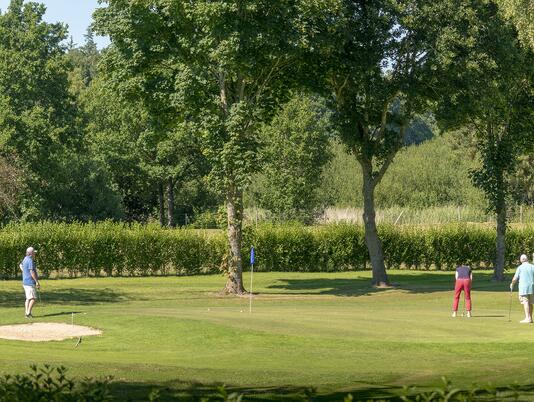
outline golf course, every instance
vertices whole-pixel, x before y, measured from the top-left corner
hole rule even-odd
[[[186,395],[202,395],[209,388],[224,384],[254,400],[270,399],[291,400],[314,386],[318,400],[341,400],[350,392],[357,400],[401,395],[403,386],[433,387],[441,384],[444,375],[457,387],[468,387],[475,383],[480,385],[507,386],[516,382],[526,390],[532,382],[534,343],[534,326],[521,324],[522,309],[514,292],[510,323],[508,319],[510,296],[508,284],[491,281],[491,271],[475,271],[473,283],[473,318],[460,317],[450,318],[454,274],[449,272],[392,270],[388,272],[395,288],[379,289],[370,287],[370,271],[338,273],[259,273],[254,275],[254,296],[251,314],[248,297],[225,297],[218,294],[226,279],[218,275],[187,277],[111,278],[42,281],[41,303],[35,309],[33,323],[64,323],[88,326],[103,331],[101,336],[85,337],[77,347],[77,338],[54,342],[29,342],[0,340],[0,374],[25,373],[31,364],[65,366],[74,378],[112,376],[111,389],[119,399],[137,398],[159,388],[163,400],[188,400]],[[28,323],[23,314],[23,295],[19,281],[5,281],[0,284],[0,325]],[[243,280],[250,281],[246,272]]]
[[[534,401],[534,0],[0,0],[0,402],[249,402],[270,401],[331,402],[429,402]]]

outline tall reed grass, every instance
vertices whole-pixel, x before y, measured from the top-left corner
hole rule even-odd
[[[458,223],[494,223],[495,219],[494,215],[482,210],[471,207],[449,206],[420,209],[404,208],[394,207],[396,208],[377,209],[376,214],[377,224],[420,225],[428,225]],[[363,224],[363,210],[358,208],[327,208],[317,219],[317,224],[346,222],[358,224]],[[534,223],[534,207],[516,207],[509,213],[509,223],[523,224]]]

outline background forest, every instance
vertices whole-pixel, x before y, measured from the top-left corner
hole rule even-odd
[[[65,24],[44,22],[45,5],[13,0],[0,19],[0,223],[48,222],[159,222],[160,227],[227,228],[228,293],[244,293],[242,281],[244,225],[264,221],[312,224],[343,221],[362,223],[375,285],[388,284],[378,223],[430,224],[460,221],[496,222],[495,278],[503,280],[507,223],[530,221],[534,199],[533,158],[534,68],[530,24],[517,11],[523,4],[482,0],[429,2],[384,0],[376,3],[336,0],[317,2],[286,0],[277,3],[251,2],[154,2],[149,8],[142,2],[107,1],[93,13],[93,22],[81,47],[74,46]],[[93,32],[110,38],[110,46],[98,51]]]
[[[162,123],[138,98],[128,97],[128,91],[118,91],[99,70],[99,62],[108,49],[98,50],[90,30],[82,47],[69,45],[67,28],[60,24],[48,24],[41,21],[45,8],[37,5],[22,6],[22,1],[13,1],[9,10],[0,17],[0,33],[3,39],[0,45],[0,85],[2,89],[0,115],[0,222],[51,220],[58,221],[96,221],[108,219],[132,222],[158,221],[163,225],[192,225],[196,227],[224,227],[224,200],[206,179],[210,164],[193,137],[177,130],[160,130]],[[294,92],[287,103],[279,108],[271,122],[262,126],[260,139],[263,151],[256,163],[258,168],[244,194],[245,218],[251,220],[319,222],[324,220],[357,219],[363,202],[361,167],[339,140],[332,119],[332,110],[323,98],[304,92]],[[491,220],[483,192],[474,186],[470,174],[480,163],[475,142],[467,132],[440,132],[431,114],[418,117],[410,127],[404,146],[376,190],[376,208],[389,211],[393,221],[404,210],[405,217],[415,210],[422,221]],[[519,220],[519,206],[528,207],[534,205],[533,155],[526,153],[513,177],[513,215]]]

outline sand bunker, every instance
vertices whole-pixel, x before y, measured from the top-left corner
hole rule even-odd
[[[83,326],[55,323],[28,323],[30,324],[14,325],[0,326],[0,338],[3,339],[35,342],[52,341],[59,341],[71,338],[86,336],[102,335],[102,331],[88,327]]]

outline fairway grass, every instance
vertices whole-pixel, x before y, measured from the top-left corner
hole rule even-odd
[[[325,398],[349,391],[363,396],[395,394],[403,385],[433,386],[440,383],[443,375],[459,386],[491,383],[496,386],[534,383],[534,325],[519,324],[523,312],[514,292],[512,308],[512,322],[508,322],[509,284],[490,282],[490,272],[474,272],[473,318],[450,318],[454,274],[449,272],[390,271],[390,279],[398,286],[394,289],[378,290],[370,287],[370,272],[359,271],[342,273],[259,273],[254,275],[254,311],[249,315],[248,297],[221,297],[218,292],[225,284],[222,276],[75,279],[75,280],[43,280],[42,303],[34,310],[35,322],[71,323],[73,311],[74,323],[103,330],[103,335],[84,339],[81,345],[75,349],[75,340],[39,343],[0,340],[0,374],[27,372],[30,364],[64,365],[74,377],[113,375],[116,391],[129,395],[158,386],[168,388],[167,396],[192,387],[201,390],[204,385],[223,384],[246,391],[268,392],[277,389],[289,394],[313,385]],[[0,325],[24,323],[23,292],[19,281],[0,282]]]

